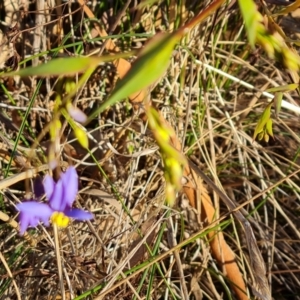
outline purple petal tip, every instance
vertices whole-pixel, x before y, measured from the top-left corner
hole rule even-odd
[[[78,108],[73,106],[74,105],[69,105],[67,109],[68,111],[68,112],[72,118],[76,121],[80,123],[85,123],[87,119],[87,117],[85,113],[83,112]]]

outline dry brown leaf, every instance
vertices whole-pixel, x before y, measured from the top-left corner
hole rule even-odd
[[[236,293],[239,299],[245,300],[248,299],[246,292],[246,287],[241,273],[238,267],[236,262],[235,255],[231,249],[228,245],[225,240],[222,232],[211,231],[208,235],[213,256],[218,262],[220,266],[224,267],[226,271],[226,275],[230,281],[235,284],[231,286]],[[184,174],[187,178],[194,178],[194,183],[191,181],[187,182],[183,189],[187,196],[190,200],[191,205],[196,208],[198,201],[201,202],[202,210],[203,214],[201,216],[202,221],[211,224],[215,219],[216,211],[214,207],[206,189],[203,185],[202,181],[193,171],[186,167]],[[197,199],[197,194],[201,195],[201,199]]]

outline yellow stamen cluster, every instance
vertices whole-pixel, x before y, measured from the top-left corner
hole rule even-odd
[[[68,217],[61,212],[54,212],[51,217],[51,219],[52,223],[57,225],[58,227],[65,228],[68,226],[70,220],[69,217]]]

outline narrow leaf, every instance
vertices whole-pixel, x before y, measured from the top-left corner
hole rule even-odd
[[[72,75],[83,72],[90,68],[96,68],[100,63],[115,60],[122,57],[127,57],[133,54],[131,53],[119,53],[121,54],[103,56],[99,57],[94,56],[86,57],[73,57],[54,59],[46,63],[41,64],[35,67],[31,67],[23,69],[19,71],[6,73],[1,74],[0,76],[15,76],[17,75],[22,77],[29,76],[37,76],[44,77],[51,76]]]
[[[73,126],[73,130],[76,137],[83,148],[87,149],[88,147],[88,139],[86,131],[84,131],[81,127],[77,126]]]
[[[255,42],[258,29],[261,25],[260,22],[262,21],[262,17],[259,12],[258,12],[255,4],[254,1],[250,0],[241,0],[237,1],[239,2],[240,9],[242,13],[246,28],[250,45],[254,47]]]
[[[180,36],[175,34],[161,33],[153,37],[145,46],[140,53],[138,57],[132,65],[125,77],[118,82],[110,97],[91,115],[89,119],[93,118],[98,114],[110,106],[127,97],[147,87],[161,77],[166,70],[169,64],[171,55],[175,45],[180,40]]]
[[[282,100],[283,96],[283,93],[279,92],[275,93],[273,102],[275,107],[275,115],[277,119],[279,117],[279,113],[281,109]]]
[[[265,130],[267,134],[273,138],[274,138],[272,126],[273,123],[272,119],[269,119],[266,125],[266,130]]]
[[[299,84],[297,83],[293,83],[291,84],[285,85],[271,88],[266,90],[266,92],[272,93],[279,92],[283,92],[281,93],[292,91],[298,88],[299,86]]]
[[[265,134],[265,132],[263,131],[259,133],[258,136],[258,140],[262,140]]]
[[[270,118],[271,113],[271,109],[272,103],[268,104],[262,115],[259,120],[255,129],[253,137],[253,140],[255,140],[258,134],[261,134],[263,132],[266,125]]]
[[[27,76],[38,76],[45,77],[50,76],[71,75],[83,72],[91,66],[97,66],[98,62],[97,58],[91,57],[72,57],[70,58],[66,58],[54,59],[45,64],[43,64],[33,67],[26,68],[16,72],[12,72],[1,75],[4,76],[13,76],[17,75],[22,77]]]
[[[267,144],[269,141],[269,136],[265,131],[264,135],[264,139]]]

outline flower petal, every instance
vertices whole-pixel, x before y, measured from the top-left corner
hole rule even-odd
[[[30,219],[26,214],[22,213],[21,212],[19,216],[20,226],[20,235],[23,235],[27,229],[30,225]]]
[[[35,201],[25,201],[27,202],[23,202],[16,205],[18,211],[25,213],[29,215],[33,215],[38,217],[43,218],[52,214],[53,211],[51,209],[48,205],[44,203],[40,203]]]
[[[54,191],[55,187],[56,184],[51,176],[47,175],[46,175],[43,182],[44,189],[46,196],[48,200],[49,202]]]
[[[77,209],[72,209],[64,211],[64,214],[67,216],[80,221],[90,220],[94,218],[94,215],[92,213],[84,211],[85,210]]]
[[[35,178],[33,186],[34,190],[34,194],[37,199],[41,198],[45,193],[45,191],[42,179],[39,175]]]
[[[71,117],[76,121],[80,123],[85,123],[87,119],[87,117],[85,113],[78,108],[73,106],[72,104],[69,104],[67,107],[68,112]]]
[[[55,211],[59,211],[61,212],[65,210],[66,206],[66,202],[64,201],[63,194],[63,183],[61,179],[56,183],[55,184],[54,190],[53,192],[50,199],[49,200],[49,204],[51,208]]]
[[[20,213],[19,217],[20,223],[20,234],[23,235],[25,231],[26,231],[28,227],[35,227],[37,226],[39,222],[43,222],[47,227],[49,224],[49,219],[53,212],[49,206],[49,205],[43,203],[39,203],[35,201],[27,201],[29,202],[24,202],[17,205],[16,206],[17,209]]]
[[[61,179],[63,186],[63,200],[67,207],[71,208],[75,200],[76,196],[78,192],[78,176],[75,168],[73,167],[69,167],[65,173],[61,175]]]

